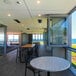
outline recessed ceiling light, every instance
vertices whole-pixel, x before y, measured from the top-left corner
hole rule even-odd
[[[21,25],[24,26],[24,24]]]
[[[40,4],[40,0],[37,0],[37,4]]]
[[[12,14],[8,14],[9,18],[11,15]]]
[[[42,14],[38,14],[39,18],[41,15]]]

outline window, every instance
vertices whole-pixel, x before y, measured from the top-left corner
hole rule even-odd
[[[72,13],[72,37],[71,41],[73,49],[74,48],[76,48],[76,11]],[[71,57],[72,55],[71,59],[72,63],[76,68],[76,53],[75,52],[71,52]]]
[[[0,45],[3,45],[4,43],[4,34],[2,33],[0,33]]]
[[[42,41],[43,39],[43,35],[41,33],[40,37]]]
[[[52,18],[50,21],[50,43],[53,44],[57,44],[55,45],[62,44],[67,44],[67,30],[66,19],[62,17],[63,18]]]
[[[38,41],[43,40],[43,34],[33,34],[33,40],[34,40]]]
[[[4,40],[5,42],[4,36],[5,32],[4,34],[4,27],[0,27],[0,45],[4,45]]]
[[[19,42],[19,35],[8,35],[8,42]]]
[[[13,35],[8,35],[8,41],[13,41]]]
[[[0,34],[0,41],[4,41],[4,34]]]

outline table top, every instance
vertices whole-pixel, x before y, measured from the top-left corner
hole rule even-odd
[[[20,47],[24,48],[31,48],[35,46],[35,44],[27,44]]]
[[[51,72],[63,71],[69,68],[70,66],[70,62],[69,61],[62,58],[50,56],[46,56],[44,57],[39,57],[32,60],[31,61],[30,63],[34,68],[46,71]]]

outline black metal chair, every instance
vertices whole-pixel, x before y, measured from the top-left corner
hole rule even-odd
[[[31,49],[30,52],[29,50],[25,56],[25,76],[27,76],[27,69],[31,70],[33,72],[34,76],[37,74],[39,75],[37,76],[40,76],[40,71],[39,70],[35,68],[30,65],[30,61],[34,58],[36,58],[36,56],[34,56],[33,51],[35,50]]]
[[[35,46],[34,52],[34,56],[39,57],[39,45],[37,43]]]

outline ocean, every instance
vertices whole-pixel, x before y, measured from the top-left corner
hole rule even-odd
[[[76,39],[72,39],[72,44],[76,44]]]

